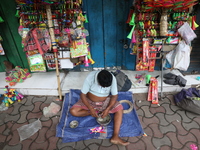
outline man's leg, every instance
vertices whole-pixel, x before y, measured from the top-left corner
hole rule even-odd
[[[70,113],[74,116],[79,117],[89,116],[90,114],[91,113],[87,110],[77,107],[73,107],[70,109]]]
[[[124,145],[125,146],[131,143],[127,142],[126,142],[122,140],[119,136],[120,127],[122,122],[123,110],[120,110],[116,112],[114,116],[114,130],[113,135],[111,139],[111,143],[116,144]]]

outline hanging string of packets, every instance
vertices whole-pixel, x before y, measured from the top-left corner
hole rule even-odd
[[[1,43],[3,40],[0,34],[0,55],[5,55],[3,47]],[[2,17],[0,15],[0,23],[3,23],[4,21]]]
[[[182,10],[182,11],[187,9],[197,4],[198,2],[198,0],[161,0],[157,1],[153,0],[138,0],[134,3],[136,4],[136,8],[139,10],[144,11],[154,11],[158,8],[165,8],[176,11],[178,10]]]
[[[41,0],[15,0],[18,4],[16,8],[17,10],[15,15],[16,17],[20,17],[23,21],[23,26],[28,27],[38,27],[42,23],[47,23],[47,16],[45,6],[47,4],[51,4],[52,15],[52,19],[57,19],[57,22],[60,29],[71,26],[72,25],[74,20],[75,20],[80,24],[87,21],[86,17],[86,13],[81,11],[82,1],[78,0],[57,0],[57,2]]]
[[[86,36],[90,36],[88,32],[84,27],[84,23],[88,23],[86,12],[82,10],[82,0],[16,0],[17,4],[16,10],[17,9],[15,16],[20,18],[20,25],[19,32],[22,37],[22,43],[23,47],[26,38],[31,28],[48,29],[48,23],[46,11],[46,5],[51,5],[52,20],[54,28],[55,40],[57,46],[60,47],[68,47],[68,52],[70,49],[70,57],[73,59],[80,59],[75,64],[75,65],[84,63],[87,67],[89,63],[93,64],[94,62],[91,57],[89,49],[89,45],[86,41]],[[45,42],[51,43],[50,37],[46,31],[43,35],[45,36]],[[51,51],[51,46],[48,50],[44,50],[46,51],[39,54],[46,56],[45,55]],[[36,51],[27,51],[28,55],[33,55],[39,53]],[[87,61],[91,59],[93,61]]]
[[[3,47],[1,43],[3,40],[1,36],[0,37],[0,55],[5,55],[5,53]]]
[[[134,44],[136,42],[134,33],[141,37],[156,37],[160,35],[160,24],[159,22],[160,18],[160,14],[156,12],[151,12],[139,10],[138,9],[138,13],[136,15],[131,9],[127,22],[132,28],[127,38],[132,39],[131,42]],[[195,21],[196,20],[196,16],[192,16],[189,14],[189,10],[178,10],[177,12],[169,10],[169,12],[167,17],[168,19],[168,24],[167,26],[168,30],[168,34],[167,32],[166,36],[178,36],[178,34],[177,30],[183,25],[185,21],[189,21],[192,28],[194,30],[198,27],[198,23],[197,25]],[[137,15],[137,21],[135,24],[135,17]],[[140,1],[136,1],[136,5],[139,4]],[[146,4],[146,0],[142,3]],[[137,29],[136,33],[135,30],[135,26]],[[142,8],[138,6],[138,8],[139,8],[141,9]]]

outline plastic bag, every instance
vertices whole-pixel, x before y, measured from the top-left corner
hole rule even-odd
[[[174,52],[176,51],[173,50],[171,51],[170,52],[166,54],[166,58],[171,66],[173,66],[174,62]]]
[[[51,117],[55,115],[59,112],[61,107],[60,106],[53,102],[52,102],[49,107],[44,107],[43,110],[43,115],[46,117]]]
[[[0,106],[0,112],[3,111],[7,110],[9,108],[7,107],[6,107],[4,102],[2,102]]]
[[[51,48],[51,38],[48,30],[46,29],[41,29],[42,33],[43,36],[46,43],[46,46],[47,44],[49,51]]]
[[[17,129],[20,137],[20,141],[22,141],[26,139],[35,134],[38,130],[42,128],[42,125],[40,120],[38,118],[38,120],[32,123],[25,125],[24,125]]]
[[[195,88],[190,88],[188,89],[183,89],[178,93],[175,95],[174,94],[174,98],[176,105],[184,109],[185,110],[195,113],[200,115],[200,91]]]
[[[183,41],[182,40],[176,48],[175,53],[174,64],[173,68],[178,69],[185,71],[188,69],[190,62],[190,46],[188,45]]]
[[[69,46],[69,39],[67,35],[63,35],[59,37],[58,40],[58,45],[61,47],[65,47]]]
[[[181,36],[186,42],[187,44],[191,44],[190,43],[193,39],[197,37],[197,36],[191,28],[187,22],[185,22],[178,30],[178,32]]]

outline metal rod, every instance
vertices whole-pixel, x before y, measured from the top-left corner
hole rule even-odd
[[[164,38],[162,41],[162,45],[161,56],[162,54],[161,63],[161,99],[162,101],[163,93],[163,54],[164,42]]]

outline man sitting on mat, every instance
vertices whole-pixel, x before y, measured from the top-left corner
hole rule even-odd
[[[117,101],[118,95],[116,78],[109,71],[105,70],[100,70],[102,71],[92,71],[86,78],[84,82],[83,86],[81,90],[80,100],[76,103],[74,104],[70,110],[70,113],[74,116],[81,117],[90,115],[94,117],[99,117],[99,112],[102,118],[106,117],[109,113],[115,113],[114,118],[114,130],[113,135],[110,141],[114,144],[118,144],[126,146],[130,143],[122,140],[119,136],[120,127],[122,122],[123,110],[123,106]]]

